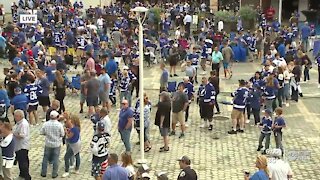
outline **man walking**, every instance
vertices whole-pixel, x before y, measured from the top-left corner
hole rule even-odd
[[[122,107],[119,114],[118,130],[120,134],[122,140],[125,146],[126,152],[130,153],[131,151],[130,135],[131,135],[133,119],[133,110],[129,106],[128,100],[123,99],[121,104],[122,106]]]
[[[216,47],[215,46],[214,51],[212,54],[212,70],[215,70],[217,72],[217,76],[219,76],[220,68],[220,63],[223,59],[223,55],[222,54],[218,49],[218,47]]]
[[[173,94],[172,105],[172,130],[170,134],[170,136],[175,135],[175,131],[177,122],[180,122],[181,127],[181,131],[182,131],[179,137],[180,138],[184,137],[185,129],[185,121],[184,112],[187,108],[189,104],[187,95],[184,92],[185,87],[183,83],[180,83],[178,87],[178,91]]]
[[[31,177],[29,173],[29,159],[28,154],[30,146],[30,135],[29,124],[27,120],[26,120],[24,116],[24,112],[21,110],[15,110],[14,113],[14,117],[16,124],[14,128],[13,133],[16,143],[15,147],[16,159],[18,163],[20,172],[19,175],[19,179],[31,180]]]
[[[109,98],[109,94],[110,90],[111,82],[110,76],[106,73],[106,69],[102,68],[101,71],[101,73],[98,79],[99,79],[100,84],[99,89],[99,98],[103,107],[107,107],[109,111],[110,109]]]
[[[190,164],[191,166],[191,160],[186,156],[182,156],[182,157],[178,159],[179,163],[180,169],[182,169],[177,179],[178,180],[196,180],[198,179],[197,176],[196,172],[192,169],[191,170]]]
[[[40,134],[45,136],[45,146],[43,159],[42,164],[41,177],[46,177],[47,172],[47,168],[48,162],[52,162],[53,164],[52,178],[57,178],[58,176],[58,172],[59,160],[60,150],[62,142],[62,138],[65,134],[63,126],[60,122],[58,122],[59,117],[59,113],[56,111],[52,111],[50,114],[50,120],[44,123],[42,128],[40,132]]]
[[[124,168],[118,165],[118,158],[117,154],[111,153],[108,158],[109,168],[108,168],[103,176],[103,180],[128,180],[129,175],[127,170]]]

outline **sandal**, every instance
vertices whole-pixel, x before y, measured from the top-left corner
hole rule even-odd
[[[148,148],[145,148],[144,152],[149,152],[151,149],[151,147],[146,147]]]
[[[169,151],[169,146],[167,149],[163,148],[162,150],[161,148],[159,152],[165,152]]]

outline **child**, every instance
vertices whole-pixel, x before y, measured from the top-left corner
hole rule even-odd
[[[272,126],[272,122],[271,111],[270,109],[266,109],[265,112],[265,116],[263,118],[261,124],[260,122],[261,133],[259,139],[259,143],[257,151],[260,151],[262,147],[263,149],[262,143],[264,139],[265,138],[266,138],[265,145],[265,149],[262,154],[266,154],[266,150],[269,149],[270,142],[270,138],[272,130],[271,131]]]
[[[111,86],[110,91],[109,98],[112,103],[112,106],[115,106],[116,104],[116,95],[117,83],[117,79],[115,74],[112,74],[111,77]]]
[[[282,117],[283,111],[283,109],[279,107],[275,109],[276,115],[274,122],[272,126],[273,131],[274,133],[276,145],[276,149],[277,148],[281,149],[282,153],[282,157],[284,152],[284,150],[283,152],[282,137],[282,128],[285,128],[286,126],[286,124],[284,118]]]

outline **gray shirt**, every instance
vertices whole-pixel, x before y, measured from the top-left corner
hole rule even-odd
[[[227,46],[229,47],[224,47],[222,50],[222,54],[224,59],[223,61],[227,63],[229,63],[234,56],[234,53],[232,49],[230,48],[232,47]]]
[[[188,98],[186,94],[182,92],[181,92],[178,91],[173,94],[172,103],[172,111],[173,113],[177,113],[183,110],[186,102],[187,104],[188,102]]]
[[[100,85],[100,81],[96,78],[94,78],[90,79],[86,84],[87,92],[86,96],[87,94],[87,97],[98,97],[98,94]]]
[[[30,133],[29,124],[27,120],[25,119],[20,120],[22,121],[17,122],[13,129],[13,134],[16,135],[20,136],[23,138],[18,138],[14,136],[15,138],[15,152],[16,152],[22,149],[29,150],[30,146],[29,139],[30,141]]]
[[[190,77],[194,77],[196,69],[194,68],[196,67],[190,66],[186,66],[185,72],[186,74],[186,76]]]

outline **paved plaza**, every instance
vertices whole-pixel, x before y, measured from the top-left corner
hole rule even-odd
[[[256,171],[255,166],[256,151],[260,130],[256,127],[249,125],[246,126],[246,132],[242,134],[232,135],[228,135],[227,132],[231,127],[231,123],[229,118],[232,106],[220,105],[222,114],[215,118],[215,130],[210,132],[206,129],[198,128],[201,123],[196,103],[193,101],[190,110],[190,124],[187,130],[185,138],[179,139],[177,134],[175,137],[170,137],[170,151],[165,153],[159,153],[159,148],[163,145],[157,126],[153,125],[156,108],[152,108],[152,119],[150,132],[152,147],[151,151],[145,154],[147,160],[149,165],[152,169],[151,176],[156,171],[164,171],[168,173],[170,179],[176,179],[180,171],[178,163],[176,159],[183,155],[189,156],[192,161],[192,166],[197,172],[200,180],[242,180],[244,169],[252,172]],[[320,174],[319,166],[320,162],[320,127],[319,123],[320,119],[320,91],[317,87],[316,79],[317,73],[313,68],[311,71],[311,81],[307,84],[302,84],[302,88],[304,92],[304,97],[298,103],[292,104],[289,108],[285,108],[285,112],[284,116],[287,123],[287,127],[284,131],[284,146],[288,155],[286,157],[290,162],[294,175],[294,179],[301,180],[320,180]],[[68,179],[83,179],[81,180],[94,179],[90,176],[91,164],[91,153],[89,147],[93,132],[92,124],[90,120],[85,118],[83,114],[79,114],[79,96],[69,94],[65,100],[66,107],[67,111],[80,115],[81,119],[81,137],[82,147],[80,155],[81,159],[80,175],[71,174]],[[260,69],[259,63],[236,63],[233,68],[234,74],[231,80],[221,79],[221,93],[218,100],[231,100],[230,94],[237,86],[237,80],[242,78],[247,79],[254,74],[255,71]],[[40,135],[39,131],[41,126],[31,127],[31,149],[29,153],[30,163],[30,172],[33,179],[46,179],[40,177],[40,171],[44,148],[44,137]],[[144,75],[145,89],[153,104],[157,103],[158,97],[160,68],[155,66],[151,68],[145,68]],[[118,107],[111,112],[110,117],[113,124],[112,139],[110,152],[114,152],[119,154],[124,151],[124,146],[117,131],[118,111]],[[139,146],[134,144],[138,141],[138,134],[133,129],[132,136],[133,151],[132,154],[134,160],[140,159]],[[60,157],[59,174],[59,180],[64,172],[64,162],[65,146],[63,146]],[[179,72],[178,76],[169,80],[181,81],[184,73]],[[13,172],[15,178],[18,172],[18,167],[14,166]],[[48,169],[48,173],[47,177],[51,177],[51,173],[52,169]],[[275,147],[273,136],[271,142],[271,146]],[[1,67],[6,67],[6,63],[1,63]],[[1,78],[3,81],[2,68],[1,69]],[[69,75],[76,72],[72,71]],[[177,131],[179,135],[179,127]]]

